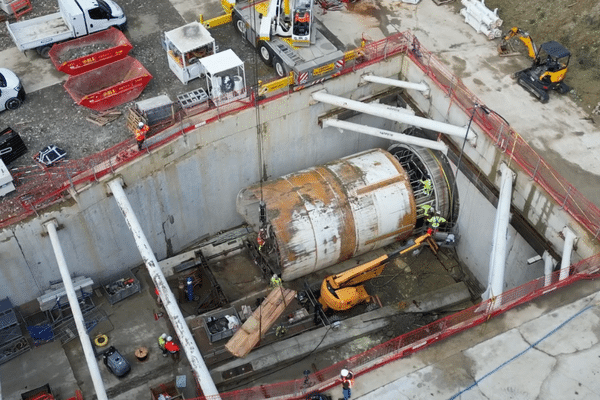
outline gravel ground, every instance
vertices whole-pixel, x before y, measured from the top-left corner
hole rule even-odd
[[[85,119],[95,111],[76,104],[60,83],[28,94],[23,106],[17,110],[1,112],[0,130],[8,125],[20,134],[29,150],[26,154],[10,164],[10,168],[33,165],[33,155],[48,144],[54,144],[66,150],[68,159],[80,159],[111,147],[133,136],[126,128],[126,114],[133,102],[126,103],[115,107],[124,114],[115,121],[100,127]],[[196,79],[184,86],[170,70],[167,63],[167,56],[161,45],[163,32],[179,27],[190,21],[194,16],[186,16],[186,22],[168,0],[155,0],[144,2],[133,0],[117,0],[128,19],[128,29],[125,33],[133,48],[129,55],[140,61],[153,77],[140,96],[134,102],[165,94],[175,101],[178,95],[204,86],[204,80]],[[273,71],[260,62],[255,62],[254,49],[242,40],[236,41],[229,40],[235,33],[233,26],[229,24],[211,30],[221,52],[231,46],[241,59],[253,61],[245,63],[247,83],[256,82],[255,65],[263,78],[273,77]],[[33,11],[26,15],[27,19],[57,11],[56,0],[32,0]],[[14,46],[5,24],[0,24],[0,51]],[[27,58],[39,58],[35,51],[27,51]]]

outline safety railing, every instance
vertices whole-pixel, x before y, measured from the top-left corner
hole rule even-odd
[[[429,324],[397,337],[354,356],[311,374],[304,379],[300,379],[221,393],[219,398],[226,400],[305,399],[309,393],[322,392],[340,384],[339,373],[342,368],[350,368],[356,376],[362,375],[427,347],[439,341],[485,322],[497,315],[505,312],[533,299],[583,279],[592,279],[600,277],[600,253],[570,267],[570,276],[560,281],[560,271],[552,272],[548,285],[544,276],[508,291],[497,297],[488,300],[457,313],[439,319]],[[199,396],[196,400],[214,400],[209,396]]]
[[[469,90],[460,79],[454,76],[451,71],[428,51],[420,46],[417,38],[408,32],[404,32],[406,38],[411,44],[407,53],[411,60],[448,95],[453,103],[458,105],[463,111],[469,115],[474,112],[473,123],[477,124],[488,137],[493,140],[499,150],[505,153],[510,157],[510,161],[515,163],[548,193],[556,202],[562,208],[592,234],[595,239],[600,239],[600,209],[583,195],[562,176],[543,160],[516,131],[511,128],[509,124],[496,113],[492,112],[488,114],[475,106],[485,104]]]
[[[376,42],[370,43],[357,50],[355,56],[347,62],[342,74],[350,72],[398,54],[406,54],[421,69],[468,115],[473,114],[473,123],[477,124],[511,160],[548,192],[550,196],[597,239],[600,237],[600,210],[543,160],[504,120],[494,113],[486,114],[475,106],[484,104],[468,88],[428,51],[421,46],[416,37],[409,32],[402,32]],[[357,375],[363,374],[454,334],[484,322],[495,315],[506,311],[532,299],[581,279],[596,277],[600,268],[600,253],[571,267],[571,273],[565,280],[558,280],[559,272],[553,274],[550,285],[544,286],[545,278],[540,278],[508,291],[497,297],[398,337],[351,358],[309,375],[308,384],[303,379],[235,391],[221,394],[222,399],[243,399],[247,400],[275,398],[298,399],[313,391],[324,390],[339,384],[338,375],[342,366],[352,368]],[[17,222],[56,202],[61,201],[70,188],[99,179],[143,154],[137,151],[135,140],[131,138],[111,148],[81,160],[72,160],[48,169],[27,168],[12,170],[18,190],[17,196],[12,196],[0,203],[0,227]],[[158,134],[148,147],[149,152],[192,130],[194,126],[178,129],[189,119],[180,111],[173,126]],[[210,123],[222,117],[256,105],[255,97],[251,97],[249,101],[230,105],[215,115],[214,106],[203,113],[213,113],[203,121]],[[273,101],[287,93],[283,91],[261,101]]]
[[[0,204],[0,228],[13,224],[39,212],[45,208],[63,200],[70,192],[83,184],[97,180],[143,155],[145,153],[137,151],[136,142],[132,137],[106,150],[81,159],[63,161],[59,164],[51,167],[34,166],[11,169],[17,192],[6,196]],[[249,95],[247,99],[232,102],[218,107],[214,105],[197,112],[180,110],[173,120],[173,125],[166,127],[163,132],[147,139],[146,151],[151,151],[175,139],[194,128],[176,128],[189,125],[189,118],[202,119],[202,114],[206,116],[205,123],[211,123],[225,116],[256,105],[257,98],[253,89],[247,88]],[[346,63],[346,67],[339,74],[344,74],[377,62],[383,59],[406,51],[407,43],[404,33],[399,33],[380,41],[371,43],[356,50],[359,56]],[[273,93],[268,97],[260,100],[260,103],[274,101],[292,91],[294,87],[290,87],[285,90]]]

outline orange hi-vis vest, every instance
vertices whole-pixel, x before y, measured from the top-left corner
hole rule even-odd
[[[148,125],[144,125],[144,127],[136,129],[135,132],[135,137],[137,141],[141,141],[145,140],[146,133],[149,131],[149,127]]]

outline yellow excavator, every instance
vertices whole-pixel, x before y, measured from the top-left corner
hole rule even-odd
[[[348,270],[339,274],[329,276],[322,281],[320,295],[318,300],[324,310],[344,311],[352,308],[356,305],[372,301],[372,297],[367,292],[362,283],[374,278],[381,274],[388,262],[402,255],[428,244],[434,253],[437,253],[438,245],[429,233],[419,237],[413,242],[389,254],[384,255],[376,259]]]
[[[570,51],[557,42],[553,41],[543,43],[538,49],[529,34],[516,27],[512,27],[503,38],[501,43],[498,47],[498,51],[501,56],[514,55],[510,40],[516,37],[527,47],[529,57],[533,59],[532,66],[517,72],[513,76],[519,84],[539,99],[542,103],[546,103],[549,99],[548,90],[555,90],[562,94],[569,92],[570,88],[563,81],[566,74],[571,55]]]

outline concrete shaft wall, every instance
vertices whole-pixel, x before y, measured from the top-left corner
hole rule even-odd
[[[118,171],[127,186],[126,192],[159,261],[178,252],[200,238],[240,224],[242,219],[235,210],[236,195],[241,189],[259,181],[261,169],[266,178],[273,178],[375,147],[388,148],[389,141],[351,132],[318,128],[317,117],[330,110],[329,106],[312,102],[310,93],[324,88],[330,93],[358,100],[384,89],[380,84],[360,85],[360,75],[367,72],[386,77],[406,76],[413,82],[427,81],[432,89],[432,96],[427,99],[413,91],[408,91],[423,112],[438,120],[466,126],[469,117],[448,100],[421,71],[404,57],[395,57],[354,73],[348,74],[260,106],[259,121],[255,109],[249,109],[200,128],[188,134]],[[107,193],[105,181],[93,184],[70,199],[45,211],[38,217],[0,231],[0,293],[17,305],[36,298],[49,286],[49,282],[60,278],[50,243],[41,224],[54,217],[60,225],[58,233],[72,275],[87,275],[99,284],[120,271],[140,265],[142,261],[130,232],[114,200]],[[580,237],[574,261],[596,253],[595,242],[530,179],[512,166],[517,175],[512,201],[531,222],[560,251],[563,241],[558,233],[568,225]],[[492,225],[483,224],[483,215],[493,222],[493,208],[473,186],[463,181],[460,187],[461,210],[459,255],[481,282],[487,282]],[[507,288],[543,274],[541,265],[526,266],[526,260],[534,251],[514,232],[510,243],[508,262],[514,270],[507,274]],[[482,133],[476,147],[466,146],[465,156],[479,164],[484,174],[497,184],[500,180],[496,172],[504,157]],[[400,132],[404,127],[397,124],[360,114],[351,121]],[[264,165],[259,165],[257,124],[261,130],[263,139]],[[480,213],[482,218],[469,218]]]
[[[512,205],[517,208],[524,217],[552,246],[561,255],[564,241],[561,231],[568,226],[578,237],[577,245],[570,262],[574,263],[598,253],[600,249],[597,241],[538,185],[513,161],[509,159],[505,153],[499,150],[488,136],[474,124],[470,127],[477,132],[477,141],[475,147],[467,141],[463,157],[470,159],[498,189],[501,178],[499,172],[500,164],[505,162],[516,175],[516,179],[513,184]],[[488,270],[496,203],[490,204],[474,185],[459,175],[458,183],[461,204],[460,209],[459,226],[461,237],[458,248],[459,257],[484,285],[487,281]],[[410,62],[404,65],[400,78],[414,82],[424,81],[431,87],[431,96],[427,98],[417,91],[410,91],[411,98],[418,106],[420,110],[432,119],[466,127],[470,117],[444,93],[414,64]],[[514,229],[509,226],[508,239],[509,253],[507,257],[507,270],[505,276],[505,289],[509,289],[535,278],[543,275],[543,262],[527,265],[526,259],[537,254]],[[451,137],[459,149],[464,142],[461,138]]]
[[[242,189],[260,180],[259,170],[263,170],[267,178],[276,177],[376,147],[387,148],[390,141],[351,132],[341,132],[334,128],[320,129],[316,118],[325,112],[322,104],[310,104],[311,88],[260,106],[260,126],[263,138],[264,166],[259,166],[257,111],[252,108],[201,127],[118,171],[126,185],[125,189],[157,258],[161,260],[178,252],[203,236],[236,226],[244,222],[235,209],[236,194]],[[60,225],[58,233],[72,275],[86,275],[99,284],[118,272],[140,265],[142,261],[122,214],[102,181],[94,184],[77,194],[75,199],[70,199],[44,212],[38,217],[0,231],[0,257],[2,264],[0,271],[0,297],[8,296],[13,303],[18,305],[36,298],[49,286],[49,281],[61,279],[49,239],[44,233],[43,222],[55,217]],[[358,73],[326,82],[326,89],[334,93],[343,93],[357,85]],[[394,130],[395,124],[368,116],[358,116],[352,121]],[[322,84],[314,90],[325,89]]]

